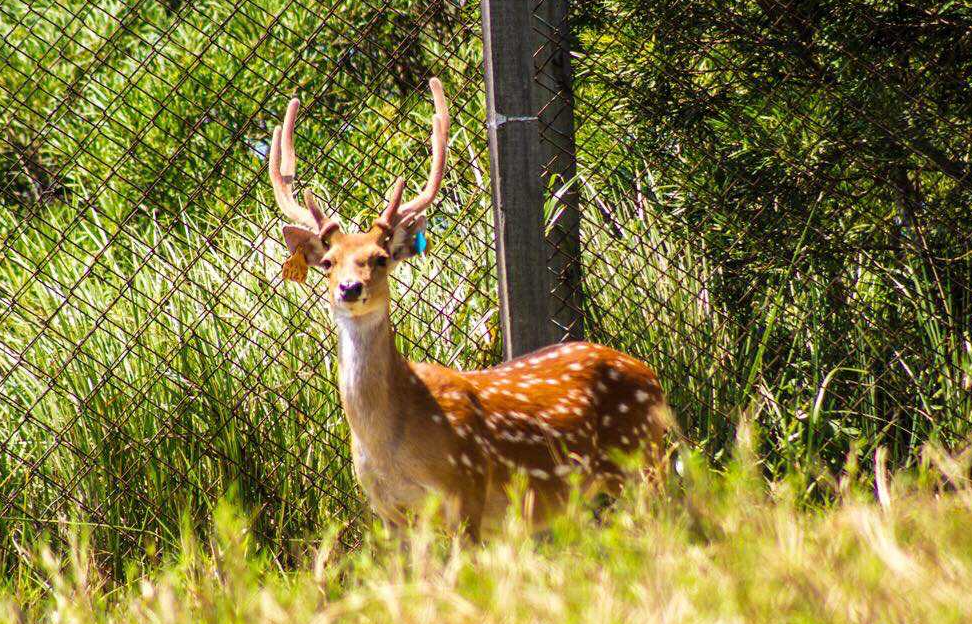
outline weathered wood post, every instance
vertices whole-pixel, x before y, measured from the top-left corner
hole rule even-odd
[[[576,180],[576,152],[573,109],[574,103],[570,50],[572,41],[568,21],[568,0],[541,0],[534,9],[535,55],[535,108],[538,112],[540,136],[542,185],[553,198],[553,211],[557,216],[547,234],[548,271],[551,277],[551,313],[557,340],[584,338],[579,196]]]
[[[553,342],[555,338],[550,311],[550,282],[546,266],[547,250],[543,229],[543,190],[541,181],[539,127],[534,98],[534,68],[533,3],[525,0],[481,0],[486,87],[487,118],[499,288],[500,320],[506,358],[514,357]]]

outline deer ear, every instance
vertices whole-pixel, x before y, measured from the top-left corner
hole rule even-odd
[[[386,247],[393,261],[401,261],[416,255],[424,253],[427,244],[425,236],[426,224],[426,217],[421,215],[411,219],[404,220],[394,227]]]
[[[326,250],[321,240],[320,235],[309,229],[298,225],[284,225],[283,232],[284,239],[291,254],[294,254],[298,249],[302,250],[306,261],[308,265],[318,265],[324,257]]]

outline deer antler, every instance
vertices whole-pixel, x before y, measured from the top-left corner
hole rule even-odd
[[[425,211],[432,202],[439,191],[444,173],[450,121],[446,100],[441,82],[436,78],[431,78],[429,84],[433,97],[435,112],[432,119],[432,160],[427,181],[422,191],[418,196],[404,204],[400,204],[401,191],[398,187],[403,183],[399,178],[387,206],[375,224],[390,230],[399,223],[409,224],[424,216]]]
[[[324,237],[338,227],[337,223],[323,215],[310,189],[305,189],[304,195],[306,208],[302,208],[293,196],[293,181],[295,173],[296,161],[293,139],[296,118],[299,107],[299,99],[293,98],[288,105],[283,124],[283,126],[275,127],[269,157],[269,172],[277,203],[281,210],[292,220]]]

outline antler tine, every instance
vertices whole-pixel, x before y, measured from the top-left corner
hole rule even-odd
[[[405,183],[405,179],[402,177],[398,177],[390,192],[386,205],[385,211],[395,210],[399,207],[403,194]]]
[[[388,192],[386,205],[379,217],[373,223],[390,233],[393,226],[393,220],[396,220],[404,189],[405,181],[404,177],[398,177],[392,187]]]
[[[281,210],[292,220],[322,233],[329,222],[322,214],[312,196],[307,209],[302,208],[293,196],[293,181],[295,173],[296,159],[293,142],[294,129],[300,100],[294,97],[288,104],[282,128],[278,126],[274,130],[269,159],[269,172],[277,203]]]
[[[310,188],[305,188],[304,193],[304,201],[307,208],[316,223],[319,235],[322,239],[326,239],[331,232],[339,227],[337,222],[331,219],[326,219],[318,204],[313,192]]]
[[[415,198],[401,205],[398,209],[398,213],[403,218],[412,214],[418,214],[432,202],[439,190],[443,178],[448,142],[448,136],[450,120],[445,96],[441,82],[437,78],[433,78],[428,82],[433,95],[435,111],[432,121],[432,159],[428,179],[422,192]]]

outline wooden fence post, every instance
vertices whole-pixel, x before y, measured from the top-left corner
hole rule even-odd
[[[525,0],[481,0],[486,87],[487,118],[498,274],[501,329],[503,333],[505,357],[512,358],[555,341],[550,317],[550,282],[546,265],[546,244],[543,229],[543,190],[541,184],[539,126],[533,93],[534,51],[535,40],[532,29],[533,3]]]
[[[541,0],[534,10],[535,54],[535,109],[539,112],[542,183],[547,192],[554,193],[563,188],[555,197],[553,209],[558,216],[547,234],[548,269],[551,279],[551,316],[557,340],[579,340],[584,338],[579,196],[576,180],[576,155],[570,46],[571,40],[568,21],[568,0]]]

